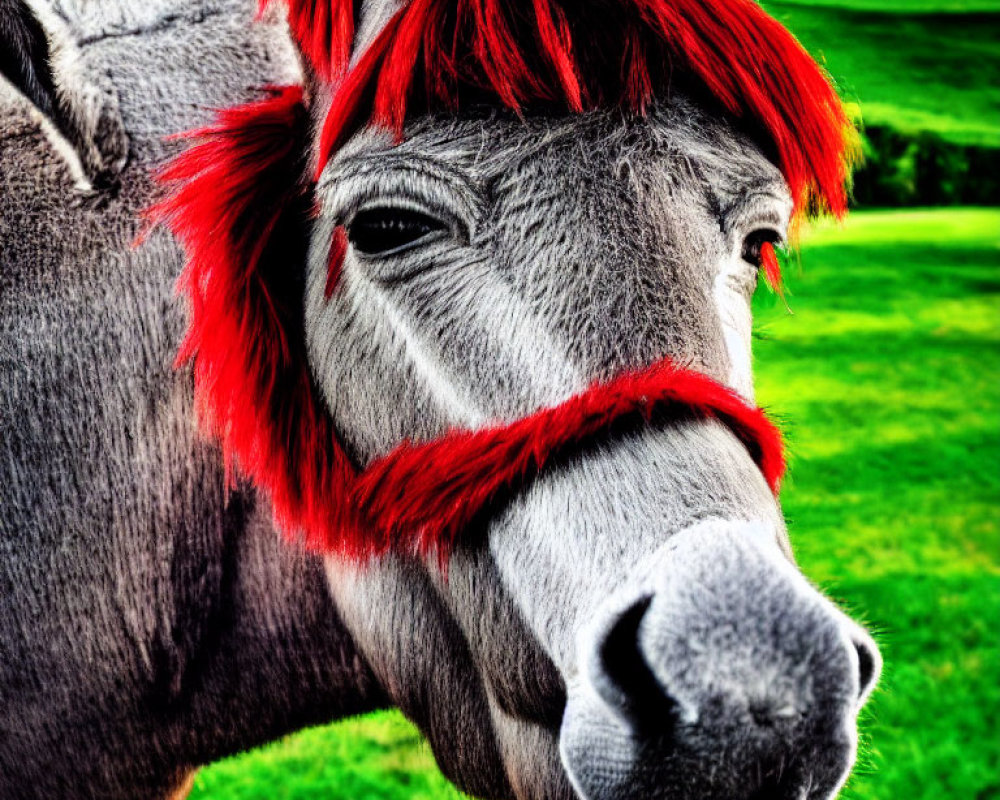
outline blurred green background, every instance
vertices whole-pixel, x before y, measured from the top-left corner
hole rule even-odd
[[[756,297],[758,399],[781,420],[790,444],[791,472],[782,496],[798,557],[807,575],[875,631],[887,664],[880,686],[862,718],[862,757],[843,797],[855,800],[993,800],[1000,792],[1000,208],[1000,177],[1000,0],[789,0],[766,4],[828,69],[864,124],[867,163],[856,178],[856,207],[845,227],[823,224],[804,230],[800,254],[785,267],[792,315],[763,287]],[[314,729],[200,772],[193,800],[366,800],[370,798],[459,798],[436,770],[427,746],[413,728],[396,713],[384,713]]]

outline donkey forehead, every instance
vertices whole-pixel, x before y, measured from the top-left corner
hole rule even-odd
[[[734,314],[716,309],[715,286],[720,274],[747,271],[739,256],[742,237],[761,226],[783,233],[793,204],[781,173],[747,137],[680,97],[657,105],[643,118],[605,111],[558,117],[519,117],[496,112],[479,116],[430,116],[411,122],[398,145],[388,133],[370,129],[357,135],[329,162],[319,188],[325,217],[340,224],[362,206],[413,202],[418,207],[459,221],[481,258],[486,254],[498,279],[521,298],[520,313],[540,321],[564,343],[565,352],[591,379],[642,366],[669,355],[726,382],[735,362],[749,357],[728,352],[722,323]],[[450,297],[433,277],[434,297]]]
[[[524,182],[585,179],[598,182],[599,194],[612,198],[605,189],[641,169],[669,183],[673,194],[696,195],[723,225],[750,210],[771,211],[771,224],[779,228],[786,225],[793,201],[781,172],[750,139],[717,117],[710,117],[683,97],[657,104],[642,118],[613,110],[570,115],[521,117],[499,111],[458,115],[429,115],[411,121],[399,143],[387,132],[372,127],[359,133],[336,154],[324,171],[318,187],[321,199],[356,189],[358,179],[369,181],[362,194],[368,196],[379,190],[378,179],[394,171],[440,175],[467,199],[503,198],[504,194],[523,193]]]

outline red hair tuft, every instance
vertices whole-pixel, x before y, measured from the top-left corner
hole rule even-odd
[[[323,296],[328,300],[332,297],[338,283],[349,244],[347,233],[343,225],[338,225],[334,232],[328,257],[327,277]]]
[[[761,268],[766,282],[771,289],[780,294],[782,291],[783,280],[781,268],[774,245],[770,242],[763,242],[760,250],[761,258]]]
[[[153,221],[169,225],[186,250],[187,264],[178,286],[190,300],[190,321],[177,363],[193,362],[197,405],[203,422],[221,442],[230,477],[237,466],[270,496],[278,523],[289,533],[305,532],[312,545],[329,542],[331,528],[353,528],[346,518],[352,508],[345,495],[354,475],[307,370],[301,326],[301,294],[297,272],[304,262],[310,198],[303,176],[308,145],[308,118],[298,86],[276,89],[268,99],[221,112],[215,125],[186,134],[196,143],[167,166],[157,178],[174,191],[148,212]]]
[[[321,79],[328,82],[335,80],[348,68],[354,39],[354,9],[353,2],[341,0],[284,0],[288,10],[287,16],[290,29],[305,57]],[[275,0],[260,0],[261,14],[274,4]]]
[[[492,95],[501,106],[520,112],[529,104],[557,103],[573,112],[617,104],[642,114],[654,95],[680,78],[696,91],[708,91],[729,114],[760,130],[774,152],[800,213],[846,213],[849,172],[857,153],[857,135],[827,77],[792,35],[752,0],[620,0],[613,12],[607,4],[561,0],[531,0],[530,10],[502,0],[410,0],[400,8],[336,93],[320,140],[319,169],[358,126],[372,123],[387,127],[400,137],[407,113],[459,108],[463,90]],[[587,53],[577,53],[572,42],[583,40],[591,44]]]

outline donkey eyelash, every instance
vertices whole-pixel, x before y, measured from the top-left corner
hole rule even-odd
[[[741,247],[741,258],[749,264],[760,270],[764,265],[764,246],[769,244],[775,251],[779,252],[785,249],[784,238],[780,232],[771,228],[763,227],[753,231],[744,238]]]
[[[450,232],[450,225],[432,215],[408,207],[387,205],[381,205],[359,210],[344,224],[349,242],[362,255],[372,257],[387,257],[400,254],[442,238]]]
[[[368,159],[353,157],[333,166],[324,177],[321,188],[323,213],[344,223],[365,209],[380,206],[402,207],[446,221],[453,228],[468,231],[480,214],[481,200],[472,184],[453,168],[422,159],[405,159],[396,154],[390,157],[380,153],[381,160],[374,164]]]

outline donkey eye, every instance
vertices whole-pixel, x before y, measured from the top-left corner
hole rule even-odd
[[[421,244],[447,230],[446,225],[439,220],[417,211],[391,207],[381,207],[358,212],[346,226],[349,241],[359,253],[374,256],[384,256],[401,252]]]
[[[779,245],[783,239],[779,233],[771,229],[758,229],[749,234],[744,240],[741,255],[742,259],[758,269],[762,266],[762,248],[765,243],[769,243],[773,245]]]

